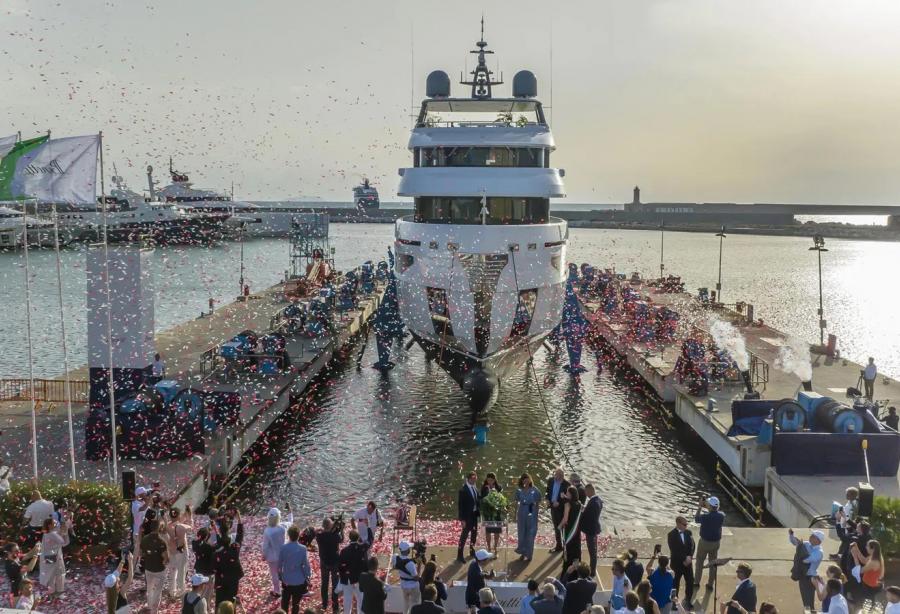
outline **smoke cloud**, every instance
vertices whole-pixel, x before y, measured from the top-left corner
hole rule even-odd
[[[729,323],[714,317],[710,317],[709,322],[709,331],[718,347],[726,351],[736,363],[739,369],[743,371],[749,369],[749,355],[746,349],[746,345],[745,340],[737,328]]]
[[[775,362],[775,367],[782,371],[796,375],[802,381],[811,381],[812,377],[812,368],[810,350],[809,344],[803,340],[797,337],[791,336],[786,339],[784,344],[779,348],[779,352]]]

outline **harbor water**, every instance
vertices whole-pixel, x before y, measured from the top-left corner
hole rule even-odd
[[[400,498],[422,504],[430,516],[452,516],[462,473],[470,468],[496,472],[510,497],[518,474],[526,470],[541,481],[565,453],[583,476],[596,483],[606,502],[605,518],[614,522],[669,523],[673,513],[692,510],[700,493],[717,491],[698,444],[672,433],[652,415],[632,379],[599,367],[595,356],[586,356],[587,372],[576,382],[561,369],[561,360],[542,351],[535,357],[536,380],[524,371],[503,383],[486,447],[474,444],[462,394],[442,369],[427,363],[416,345],[395,357],[396,368],[385,376],[368,367],[376,358],[371,338],[358,369],[355,347],[320,384],[300,410],[285,417],[261,446],[253,477],[238,495],[251,511],[290,499],[298,509],[352,508],[371,497],[386,505]],[[892,319],[898,290],[879,279],[890,263],[900,261],[899,244],[833,240],[824,256],[825,315],[844,355],[860,362],[873,355],[883,373],[900,373],[900,329]],[[818,273],[810,239],[737,235],[725,239],[722,276],[724,300],[753,302],[758,318],[810,341],[817,341]],[[151,256],[157,330],[200,315],[210,297],[220,302],[232,300],[238,289],[240,247],[236,242],[210,247],[158,247]],[[659,232],[572,229],[569,261],[614,267],[621,272],[659,273]],[[38,250],[31,253],[35,373],[43,377],[59,374],[62,363],[53,251]],[[0,376],[27,377],[22,253],[0,253],[0,276],[7,291],[2,294],[4,352],[0,353]],[[665,269],[682,276],[688,290],[715,286],[718,262],[718,238],[696,233],[665,233]],[[73,248],[61,254],[71,366],[85,363],[85,307],[84,248]],[[334,224],[331,230],[338,269],[354,266],[366,258],[381,259],[392,240],[391,225]],[[245,276],[253,289],[262,289],[281,279],[289,265],[287,240],[250,240],[244,245]],[[728,522],[742,524],[735,511]]]

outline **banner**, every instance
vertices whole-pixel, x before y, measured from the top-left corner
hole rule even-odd
[[[17,135],[13,135],[8,137],[0,137],[0,158],[3,158],[12,148],[15,144],[18,139]]]
[[[46,136],[17,142],[0,160],[0,201],[9,200],[36,199],[43,202],[79,204],[97,206],[96,191],[97,158],[100,140],[99,134],[86,136],[50,139]]]

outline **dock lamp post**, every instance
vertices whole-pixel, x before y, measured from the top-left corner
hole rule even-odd
[[[815,234],[813,238],[814,244],[809,250],[818,252],[818,269],[819,291],[819,306],[818,311],[820,335],[820,345],[824,345],[824,332],[827,324],[824,318],[823,303],[823,289],[822,266],[822,252],[826,252],[829,250],[825,246],[824,237],[820,234]]]
[[[660,253],[660,279],[664,278],[664,240],[665,224],[663,219],[660,224],[661,237],[660,238],[661,242]]]
[[[243,296],[244,288],[244,232],[245,222],[241,221],[239,226],[240,242],[240,266],[239,287],[239,291],[238,295],[239,297]]]
[[[721,231],[715,235],[720,238],[718,264],[718,280],[716,286],[716,290],[719,303],[723,303],[721,293],[722,283],[722,266],[723,244],[724,238],[726,237],[725,226],[722,224]]]

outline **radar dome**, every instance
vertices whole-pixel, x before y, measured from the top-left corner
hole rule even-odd
[[[430,98],[443,97],[450,97],[450,79],[447,73],[437,69],[429,74],[426,81],[426,96]]]
[[[523,70],[518,72],[514,75],[512,87],[513,96],[517,98],[529,98],[537,96],[537,83],[535,75],[531,71]]]

